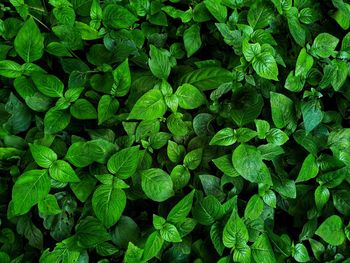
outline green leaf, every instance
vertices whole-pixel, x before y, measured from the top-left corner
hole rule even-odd
[[[40,73],[41,74],[36,74],[32,75],[32,79],[38,90],[45,95],[49,97],[63,97],[64,84],[62,83],[60,79],[53,75],[42,74]]]
[[[63,130],[68,126],[70,122],[71,116],[68,111],[62,110],[56,110],[55,108],[51,108],[48,112],[47,110],[44,120],[45,133],[52,134],[59,132]]]
[[[330,196],[330,192],[327,187],[321,185],[317,187],[315,191],[315,202],[316,206],[319,211],[322,210],[322,209],[328,201]]]
[[[120,97],[125,96],[129,91],[131,84],[131,76],[129,66],[128,59],[127,59],[117,67],[113,72],[114,83],[113,86],[112,91],[112,95],[114,95]]]
[[[212,0],[204,0],[204,3],[206,7],[213,16],[220,22],[225,22],[227,15],[227,8],[223,5],[221,4],[221,0],[220,1]]]
[[[250,219],[250,220],[254,220],[258,218],[262,213],[264,208],[264,204],[262,199],[261,199],[259,195],[255,194],[249,200],[246,206],[244,214],[244,217]]]
[[[265,234],[261,234],[251,247],[253,257],[256,262],[261,262],[272,263],[277,262],[274,253],[267,235]]]
[[[50,181],[47,170],[29,170],[21,175],[16,181],[13,187],[12,192],[12,197],[14,213],[18,215],[26,214],[29,210],[41,200],[45,199],[48,194],[50,190]]]
[[[294,122],[294,104],[292,100],[284,95],[279,93],[271,92],[270,93],[270,101],[271,105],[272,117],[273,121],[277,128],[283,128],[292,122]]]
[[[318,228],[315,233],[316,235],[320,236],[323,240],[331,245],[336,246],[340,246],[345,240],[344,226],[342,220],[339,216],[335,215],[331,215],[333,216],[328,217]]]
[[[326,58],[333,55],[335,49],[339,42],[339,39],[328,33],[321,33],[315,38],[312,46],[311,49],[316,55],[322,58]]]
[[[38,204],[39,212],[44,215],[53,215],[60,214],[62,211],[59,206],[57,202],[57,200],[55,196],[50,194],[46,196],[45,199],[39,200]]]
[[[41,34],[39,29],[33,19],[34,18],[29,18],[23,25],[16,36],[14,44],[16,51],[21,58],[26,62],[32,62],[37,60],[41,58],[43,54],[44,50],[44,38]]]
[[[333,88],[335,91],[339,91],[344,84],[347,78],[348,72],[348,70],[347,65],[345,61],[335,60],[334,59],[331,63],[333,67],[334,73],[333,71],[331,83]]]
[[[136,17],[126,8],[116,4],[108,4],[103,10],[103,14],[102,16],[104,25],[105,25],[114,29],[128,28],[134,24],[137,20],[137,17]]]
[[[232,161],[231,155],[224,155],[220,157],[212,160],[217,168],[226,175],[231,177],[235,177],[240,175],[239,174],[235,169],[233,166]]]
[[[177,96],[178,100],[179,106],[184,109],[194,109],[199,107],[205,103],[206,101],[205,97],[203,95],[197,88],[190,84],[183,84],[176,90],[175,95]]]
[[[266,137],[267,142],[276,145],[282,145],[288,141],[289,139],[289,138],[286,133],[285,133],[279,129],[273,128],[267,132]]]
[[[300,171],[298,176],[296,180],[296,182],[302,182],[307,181],[317,176],[319,170],[317,162],[315,158],[312,154],[309,154],[305,159],[303,163]]]
[[[53,163],[53,162],[57,160],[57,155],[54,151],[49,148],[48,147],[36,144],[29,144],[30,150],[35,161],[38,165],[44,168],[49,168]]]
[[[68,150],[66,154],[65,159],[67,160],[75,166],[80,168],[85,167],[91,164],[94,160],[91,155],[89,151],[88,146],[85,142],[76,142],[71,145]]]
[[[70,108],[70,112],[74,118],[82,120],[96,119],[97,117],[97,112],[94,106],[88,100],[84,99],[78,99],[78,100],[74,102],[74,103]]]
[[[75,172],[69,164],[69,163],[66,162],[62,160],[58,160],[54,162],[53,162],[49,169],[50,173],[50,176],[54,179],[60,182],[66,183],[67,182],[79,182],[80,180],[78,176],[77,176]]]
[[[150,57],[151,57],[148,61],[149,66],[152,73],[155,77],[162,79],[167,79],[170,73],[172,65],[171,66],[170,60],[170,56],[171,56],[170,52],[164,49],[159,49],[156,47],[152,45],[150,45]]]
[[[257,74],[261,77],[269,80],[273,80],[278,81],[278,69],[276,61],[274,57],[268,52],[262,52],[254,57],[252,61],[252,65]]]
[[[80,247],[85,248],[90,248],[95,247],[95,246],[111,239],[110,236],[104,227],[96,218],[89,216],[80,221],[77,225],[75,229],[76,229],[76,238],[78,243]]]
[[[142,258],[144,261],[148,261],[154,257],[156,257],[162,248],[164,241],[158,231],[155,231],[149,235],[146,241]]]
[[[294,40],[299,46],[303,47],[305,46],[306,36],[306,31],[302,25],[300,24],[299,19],[298,9],[297,8],[293,6],[294,7],[288,7],[287,12],[286,11],[287,15],[288,26],[291,34]]]
[[[177,243],[182,241],[182,240],[178,231],[176,227],[173,225],[169,223],[165,223],[162,229],[160,229],[160,234],[162,238],[164,241]]]
[[[102,185],[97,188],[92,197],[92,206],[97,218],[101,221],[106,228],[110,228],[112,226],[118,221],[122,214],[125,208],[126,204],[126,196],[124,191],[120,189],[115,188],[111,185]]]
[[[314,60],[312,56],[308,54],[305,48],[303,48],[300,52],[298,57],[297,59],[295,72],[295,76],[299,76],[306,77],[307,74],[313,66]]]
[[[196,190],[192,190],[192,191],[179,201],[170,211],[167,217],[167,221],[171,222],[172,223],[179,223],[183,221],[188,215],[190,212],[192,208],[193,199],[195,191]]]
[[[170,198],[174,194],[173,189],[173,183],[170,177],[167,173],[162,170],[158,168],[150,168],[152,169],[145,170],[141,172],[141,183],[142,189],[145,193],[147,197],[154,201],[158,202],[162,202]]]
[[[260,172],[263,167],[263,163],[261,154],[256,147],[245,144],[240,144],[234,151],[232,157],[232,162],[234,167],[241,176],[247,180],[251,182],[257,182],[256,180],[257,176]]]
[[[202,201],[197,202],[193,208],[192,212],[194,219],[198,221],[200,224],[208,226],[211,225],[218,219],[222,216],[224,212],[223,207],[219,201],[214,197],[214,196],[210,195],[205,197]]]
[[[244,223],[242,219],[238,217],[237,211],[233,211],[233,212],[226,224],[223,231],[223,243],[225,247],[230,248],[235,248],[237,245],[246,243],[249,239],[249,235],[248,230]]]
[[[321,106],[319,100],[311,100],[307,102],[302,102],[301,107],[303,118],[305,130],[308,134],[310,132],[320,124],[322,120],[324,115],[321,109]]]
[[[245,39],[242,44],[242,48],[243,54],[247,61],[250,62],[254,59],[254,57],[261,53],[261,45],[258,43],[252,44],[248,43],[248,41],[249,40]]]
[[[21,76],[22,74],[22,67],[17,63],[13,61],[9,60],[3,60],[1,61],[0,62],[0,75],[7,78],[17,78]]]
[[[212,66],[200,68],[196,70],[191,71],[181,76],[179,80],[179,86],[186,83],[190,84],[202,91],[208,90],[215,89],[223,83],[230,82],[232,81],[232,73],[226,69],[219,67],[215,67]]]
[[[184,38],[184,45],[187,53],[187,57],[191,57],[193,54],[199,50],[202,44],[200,33],[200,26],[199,24],[195,24],[193,25],[184,31],[183,40]]]
[[[167,108],[162,94],[160,90],[156,89],[152,89],[144,94],[141,98],[139,98],[133,107],[129,115],[128,119],[149,120],[156,119],[162,117],[165,113]]]
[[[350,216],[350,195],[348,191],[346,190],[337,190],[332,194],[333,198],[333,203],[335,208],[342,214],[346,216]]]
[[[309,262],[310,260],[310,258],[307,250],[305,246],[301,243],[298,243],[294,248],[293,256],[294,258],[297,262]]]
[[[116,113],[119,108],[119,104],[118,100],[114,99],[112,96],[108,95],[103,95],[100,99],[98,105],[97,113],[98,117],[98,124],[100,125],[106,121],[107,121],[113,117]]]
[[[209,143],[209,145],[228,146],[234,144],[237,140],[235,133],[235,131],[231,128],[225,128],[223,129],[222,129],[215,134]]]
[[[273,10],[269,7],[265,5],[255,5],[249,9],[247,19],[249,24],[253,29],[257,29],[264,28],[269,25],[274,18],[274,14]]]
[[[109,172],[116,175],[119,178],[124,179],[128,178],[133,175],[136,171],[139,163],[139,146],[136,146],[124,149],[123,149],[116,153],[112,156],[110,158],[108,161],[107,165]]]
[[[184,166],[189,169],[191,170],[195,170],[200,164],[202,160],[203,149],[202,148],[198,148],[198,149],[193,150],[186,154],[184,158]]]

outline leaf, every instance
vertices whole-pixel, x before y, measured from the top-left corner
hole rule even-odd
[[[203,152],[202,148],[198,148],[198,149],[193,150],[186,154],[184,158],[184,166],[189,169],[192,170],[196,169],[200,164],[202,160],[202,156]]]
[[[139,163],[139,146],[136,146],[124,149],[123,149],[111,156],[107,164],[108,169],[111,173],[116,175],[119,178],[124,179],[128,178],[133,175],[136,171]]]
[[[309,154],[305,159],[303,163],[300,171],[298,176],[296,180],[296,182],[300,182],[307,181],[317,176],[319,170],[315,157],[311,154]]]
[[[267,132],[266,137],[267,142],[276,145],[282,145],[286,143],[289,139],[289,138],[286,133],[285,133],[279,129],[273,128]]]
[[[167,217],[167,221],[171,222],[172,223],[179,223],[188,216],[192,208],[192,204],[195,191],[193,189],[192,191],[179,201],[170,211]]]
[[[315,38],[311,48],[312,52],[313,52],[318,56],[322,58],[326,58],[332,55],[333,54],[335,49],[339,42],[339,39],[328,33],[321,33]]]
[[[23,25],[19,31],[15,39],[14,44],[16,51],[21,58],[26,62],[32,62],[37,60],[41,58],[43,54],[44,50],[44,38],[41,34],[39,29],[33,19],[34,18],[29,18]]]
[[[231,128],[224,128],[216,133],[213,137],[209,143],[209,145],[228,146],[234,144],[237,140],[234,130]]]
[[[162,248],[164,241],[158,231],[155,231],[149,235],[146,241],[142,258],[145,261],[147,261],[158,255],[158,254]]]
[[[350,196],[347,190],[337,190],[332,194],[333,198],[333,203],[335,208],[342,214],[346,216],[349,216],[350,214]]]
[[[232,81],[232,73],[226,69],[219,67],[204,67],[199,69],[191,71],[186,74],[182,75],[179,79],[179,86],[186,83],[190,84],[202,91],[216,89],[220,84]]]
[[[237,211],[233,211],[233,212],[226,224],[223,231],[223,243],[225,247],[230,248],[234,248],[239,244],[243,244],[247,242],[249,238],[248,230],[247,229],[242,219],[238,217]]]
[[[249,25],[254,29],[264,28],[270,24],[274,17],[274,15],[273,10],[268,7],[269,6],[261,5],[255,5],[249,9],[247,18],[248,20]]]
[[[279,93],[271,92],[270,93],[270,98],[272,117],[273,121],[277,128],[283,128],[289,124],[290,123],[294,121],[294,105],[293,101],[284,95]]]
[[[116,113],[119,108],[119,104],[118,100],[114,99],[112,96],[108,95],[103,95],[99,101],[97,113],[98,115],[98,124],[100,125],[106,121],[107,121],[113,117]]]
[[[53,75],[44,74],[38,73],[40,74],[36,74],[32,75],[32,79],[38,90],[45,95],[49,97],[63,97],[64,84],[62,83],[60,79]]]
[[[307,53],[305,48],[303,48],[300,52],[296,63],[295,76],[300,76],[305,77],[312,67],[314,62],[313,57]]]
[[[49,148],[45,146],[34,144],[29,144],[30,150],[35,161],[38,165],[44,168],[49,168],[53,163],[53,162],[57,160],[57,155],[54,151]]]
[[[257,175],[263,167],[263,164],[262,157],[259,151],[253,146],[252,146],[245,144],[240,144],[234,151],[232,157],[232,162],[234,167],[241,176],[247,180],[251,181],[252,182],[256,182],[256,179]]]
[[[145,193],[147,197],[154,201],[158,202],[162,202],[170,198],[173,194],[173,183],[170,177],[167,173],[162,170],[158,168],[150,168],[152,169],[145,170],[141,172],[141,183],[142,189]]]
[[[184,45],[187,53],[187,57],[191,57],[193,54],[199,50],[202,44],[200,33],[200,28],[199,24],[195,24],[193,25],[184,31],[183,40],[184,38]]]
[[[273,80],[278,81],[278,69],[277,64],[275,59],[272,55],[267,52],[262,52],[254,57],[252,61],[252,65],[257,74],[261,77],[269,80]]]
[[[202,201],[197,202],[193,208],[192,212],[194,219],[198,221],[200,224],[208,226],[214,224],[215,220],[223,216],[224,211],[222,206],[218,200],[214,197],[215,196],[210,195],[205,197]]]
[[[41,214],[48,215],[53,215],[60,214],[62,211],[59,206],[57,202],[57,200],[55,196],[50,194],[46,196],[45,199],[39,200],[38,205],[39,211]]]
[[[204,3],[206,7],[213,16],[220,22],[225,22],[227,15],[227,8],[223,5],[221,4],[221,0],[220,1],[210,0],[204,0]]]
[[[347,68],[346,62],[343,61],[333,60],[331,63],[334,68],[333,67],[334,73],[332,74],[332,78],[331,82],[332,86],[335,91],[339,91],[344,84],[347,78],[348,69]]]
[[[50,175],[52,178],[60,182],[66,183],[67,182],[79,182],[80,180],[78,176],[77,176],[75,172],[69,164],[69,163],[66,162],[62,160],[58,160],[54,162],[53,162],[49,169]]]
[[[110,236],[104,227],[96,218],[89,216],[80,221],[77,225],[75,229],[76,229],[76,238],[78,243],[80,247],[85,248],[91,248],[106,241],[110,240]]]
[[[262,262],[271,263],[276,262],[276,259],[274,254],[269,240],[267,235],[265,234],[261,234],[251,247],[253,257],[256,262]]]
[[[315,203],[318,210],[322,210],[322,209],[328,201],[330,196],[330,191],[325,187],[321,185],[317,187],[315,191]]]
[[[78,100],[74,102],[74,103],[70,108],[70,112],[74,118],[82,120],[96,119],[97,117],[97,112],[95,108],[88,100],[84,99],[78,99]]]
[[[294,7],[288,7],[287,17],[288,25],[290,32],[294,40],[299,46],[303,47],[305,46],[306,36],[306,31],[300,23],[299,21],[299,17],[298,10],[297,8],[293,6]]]
[[[244,40],[242,44],[242,51],[244,56],[248,62],[251,62],[254,58],[256,56],[261,53],[261,45],[258,43],[252,44],[248,43],[248,40]]]
[[[13,187],[12,192],[12,197],[14,213],[18,215],[26,214],[29,210],[41,200],[43,200],[48,194],[51,186],[47,170],[29,170],[21,175],[16,181]]]
[[[116,4],[109,4],[103,9],[103,13],[102,16],[104,25],[105,25],[114,29],[128,28],[134,24],[137,20],[137,17],[136,17],[126,8]]]
[[[233,166],[232,161],[231,155],[224,155],[220,157],[212,160],[217,168],[226,175],[231,177],[235,177],[240,175],[238,173]]]
[[[302,102],[301,109],[303,117],[304,124],[305,130],[308,133],[312,131],[314,129],[320,124],[322,120],[324,115],[321,109],[321,106],[318,100],[311,100],[307,102]]]
[[[149,120],[156,119],[161,117],[165,114],[166,110],[166,104],[165,104],[163,96],[160,90],[154,89],[151,90],[147,92],[140,98],[138,100],[133,107],[129,115],[128,119]]]
[[[323,240],[331,245],[335,246],[339,246],[340,245],[345,241],[344,226],[342,220],[339,216],[335,215],[331,215],[333,216],[328,217],[318,228],[315,233],[316,235],[320,236]]]
[[[195,109],[199,107],[205,103],[206,101],[205,97],[203,95],[197,88],[190,84],[183,84],[176,90],[175,95],[177,96],[178,100],[179,106],[184,109]]]
[[[298,262],[309,262],[310,260],[310,258],[307,250],[305,246],[301,243],[300,243],[296,245],[294,249],[294,256],[293,254],[294,259]]]
[[[160,234],[162,238],[164,241],[177,243],[182,241],[182,240],[178,231],[176,227],[173,225],[169,223],[165,223],[162,229],[160,229]]]
[[[167,79],[170,73],[171,69],[170,57],[170,53],[167,50],[163,49],[159,49],[151,44],[150,49],[150,57],[151,57],[148,61],[149,66],[151,71],[154,76],[160,79]]]
[[[62,110],[56,110],[55,108],[51,108],[46,114],[44,120],[45,133],[52,134],[59,132],[63,130],[68,126],[70,122],[71,116],[68,111]]]
[[[112,90],[112,95],[114,95],[120,97],[125,96],[129,91],[131,84],[131,78],[129,66],[128,59],[127,59],[117,67],[113,72],[113,74],[114,82]]]
[[[244,217],[250,219],[250,220],[254,220],[258,218],[262,213],[264,208],[264,204],[262,199],[261,199],[259,195],[255,194],[249,200],[246,206],[244,214]]]
[[[21,76],[22,74],[22,67],[17,63],[13,61],[9,60],[3,60],[1,61],[0,62],[0,75],[7,78],[17,78]]]
[[[92,197],[92,206],[97,218],[101,221],[106,228],[110,228],[112,226],[118,221],[122,214],[125,208],[126,204],[126,196],[124,191],[120,189],[115,188],[110,185],[100,185],[95,191]]]

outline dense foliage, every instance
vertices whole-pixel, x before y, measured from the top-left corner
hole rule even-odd
[[[0,263],[38,262],[42,263],[105,262],[241,263],[306,262],[350,262],[350,130],[349,126],[350,110],[350,3],[343,0],[50,0],[1,0],[0,7]]]

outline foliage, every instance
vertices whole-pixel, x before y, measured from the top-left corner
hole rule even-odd
[[[113,262],[138,263],[147,262],[207,263],[252,262],[350,262],[350,131],[349,127],[350,99],[350,2],[346,0],[174,0],[2,0],[0,7],[0,262],[8,263],[31,262],[50,263],[96,262],[100,263]]]

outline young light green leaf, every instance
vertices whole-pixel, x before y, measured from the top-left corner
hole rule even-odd
[[[344,226],[342,220],[339,216],[335,215],[331,215],[333,216],[328,217],[318,228],[315,233],[316,235],[320,236],[323,240],[331,245],[336,246],[340,246],[345,240]]]
[[[170,60],[170,56],[171,56],[170,52],[164,49],[159,49],[151,44],[150,49],[150,57],[151,57],[148,61],[149,66],[151,71],[155,77],[157,77],[161,79],[167,79],[170,73],[172,65],[171,66]]]
[[[44,199],[40,200],[39,199],[38,206],[39,212],[44,215],[56,215],[61,213],[62,211],[59,206],[57,202],[56,196],[48,194]]]
[[[140,98],[138,100],[134,105],[129,115],[128,119],[149,120],[156,119],[162,117],[165,113],[167,108],[162,94],[160,90],[156,89],[152,89],[146,93]]]
[[[339,39],[328,33],[321,33],[315,38],[312,46],[311,49],[316,55],[322,58],[326,58],[334,54],[334,51],[339,42]]]
[[[36,144],[29,144],[30,150],[35,161],[38,165],[44,168],[49,168],[52,164],[53,162],[57,160],[57,155],[54,151],[49,148],[48,147]]]
[[[167,173],[162,170],[158,168],[150,168],[152,169],[145,170],[141,172],[141,186],[147,197],[154,201],[158,202],[162,202],[173,196],[174,192],[173,191],[173,183],[170,177]]]
[[[246,243],[249,239],[249,235],[248,230],[242,219],[238,216],[237,211],[233,211],[233,212],[226,224],[223,231],[223,243],[225,247],[229,248],[233,248],[238,244]]]
[[[12,198],[14,213],[16,215],[21,215],[25,214],[35,205],[41,200],[42,200],[48,195],[51,186],[50,181],[47,170],[29,170],[21,175],[16,181],[12,190]]]
[[[306,77],[307,74],[312,67],[314,62],[313,57],[307,53],[306,49],[304,47],[300,52],[298,57],[297,59],[295,72],[295,76],[299,76]]]
[[[264,207],[264,203],[260,196],[256,194],[249,199],[244,212],[244,217],[250,219],[250,220],[254,220],[258,218],[261,214],[263,211]]]
[[[150,260],[154,257],[157,256],[161,249],[164,243],[164,241],[159,232],[157,231],[155,231],[149,235],[146,241],[142,258],[145,262]]]
[[[119,101],[113,98],[112,96],[108,95],[103,95],[99,101],[98,108],[98,123],[99,125],[113,117],[116,113],[119,108]]]
[[[184,109],[194,109],[199,107],[204,104],[206,100],[202,93],[195,87],[193,85],[189,84],[183,84],[176,90],[175,95],[177,96],[178,100],[179,106]]]
[[[193,190],[188,194],[175,205],[170,211],[167,217],[167,221],[171,222],[172,223],[179,223],[188,216],[192,208],[193,199],[195,191],[196,190]]]
[[[278,69],[277,64],[275,59],[270,53],[266,52],[262,52],[254,57],[252,61],[252,65],[257,74],[261,77],[269,80],[273,80],[278,81]]]
[[[222,129],[215,134],[209,143],[209,145],[228,146],[234,144],[237,140],[234,130],[231,128],[225,128],[223,129]]]
[[[134,146],[132,147],[123,149],[116,153],[112,156],[110,158],[108,161],[107,165],[109,172],[116,175],[118,178],[125,179],[131,176],[135,173],[139,163],[139,146]]]

